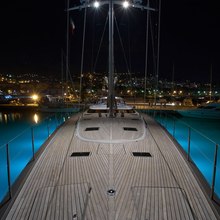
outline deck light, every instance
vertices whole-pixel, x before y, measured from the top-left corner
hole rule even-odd
[[[95,1],[93,4],[94,7],[97,8],[101,5],[100,4],[98,1]]]
[[[123,7],[126,8],[130,7],[129,6],[129,2],[128,1],[124,1],[123,3]]]

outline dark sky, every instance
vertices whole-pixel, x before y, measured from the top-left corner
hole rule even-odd
[[[22,0],[18,1],[4,1],[0,7],[0,72],[15,73],[40,73],[54,75],[60,74],[61,70],[61,49],[65,51],[66,15],[64,10],[66,5],[65,1],[57,0],[43,0],[33,1]],[[210,64],[213,68],[213,81],[220,83],[220,64],[219,60],[220,42],[220,32],[219,30],[220,14],[218,10],[218,1],[196,0],[184,0],[180,1],[172,0],[162,0],[161,23],[160,61],[159,78],[163,78],[171,79],[173,62],[175,67],[175,80],[209,81]],[[127,62],[132,72],[143,74],[144,70],[145,54],[145,42],[146,12],[140,12],[136,10],[130,10],[126,13],[120,9],[116,8],[115,11],[117,22],[123,42],[124,50],[127,58]],[[87,25],[85,57],[85,71],[94,71],[94,65],[106,17],[106,10],[102,10],[95,12],[90,9],[87,13]],[[70,36],[70,70],[72,74],[78,73],[80,69],[80,65],[83,21],[83,11],[70,12],[76,26],[74,34]],[[96,71],[107,71],[107,59],[106,52],[108,48],[107,35],[107,27],[95,70]],[[115,50],[116,68],[117,71],[127,71],[121,67],[126,66],[121,48],[120,39],[115,27]],[[80,1],[70,1],[72,5]],[[152,56],[152,50],[149,50],[149,56]],[[150,73],[154,72],[150,67]]]

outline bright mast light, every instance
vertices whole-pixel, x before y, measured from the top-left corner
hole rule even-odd
[[[97,8],[101,5],[100,4],[98,1],[95,1],[93,4],[94,7]]]
[[[123,7],[126,8],[130,7],[129,6],[129,2],[128,1],[124,1],[123,3]]]

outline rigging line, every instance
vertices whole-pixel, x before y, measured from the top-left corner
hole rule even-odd
[[[144,103],[146,103],[146,88],[147,80],[148,64],[148,49],[149,33],[149,15],[150,11],[148,9],[147,14],[147,20],[146,35],[146,48],[145,63],[145,71],[144,86]],[[150,0],[148,0],[147,5],[147,7],[150,7]]]
[[[129,67],[130,71],[132,71],[131,56],[131,48],[130,33],[130,18],[131,17],[127,16],[128,24],[128,45],[129,45],[128,49],[129,53],[128,51],[129,56],[128,54],[129,58]]]
[[[96,13],[95,13],[93,17],[92,26],[93,24],[92,39],[92,44],[91,57],[90,70],[92,73],[93,69],[94,55],[94,49],[95,35],[95,27]]]
[[[116,17],[114,17],[117,31],[118,33],[120,44],[122,48],[124,58],[126,65],[127,71],[129,75],[131,85],[130,83],[130,85],[132,90],[134,89],[132,81],[132,77],[131,74],[127,60],[124,47],[123,44],[121,36],[119,29],[118,24]],[[135,101],[135,92],[133,97],[134,99],[134,103]]]
[[[158,34],[157,49],[157,59],[156,74],[156,91],[158,88],[158,84],[159,70],[159,66],[160,50],[160,31],[161,21],[160,23],[161,19],[161,0],[159,0],[159,7],[158,11],[159,9],[158,20]]]
[[[61,75],[62,89],[61,87],[62,91],[62,98],[64,95],[64,83],[63,85],[64,77],[64,67],[63,63],[65,58],[64,57],[64,52],[62,48],[61,49]]]
[[[128,63],[127,61],[125,52],[123,44],[120,33],[118,26],[118,24],[116,18],[115,16],[115,18],[116,28],[118,33],[120,42],[122,49],[126,65],[130,81],[130,85],[131,89],[133,89],[132,78]]]
[[[120,42],[122,49],[124,58],[126,65],[127,70],[130,75],[130,72],[127,60],[126,56],[125,51],[122,40],[118,26],[118,24],[116,18],[117,17],[114,17],[115,19],[116,28],[118,33]]]
[[[151,12],[149,18],[150,26],[151,40],[152,46],[153,60],[153,66],[154,74],[156,71],[156,58],[155,51],[154,38],[154,34],[152,25],[152,21]]]
[[[75,94],[77,96],[78,96],[76,92],[75,91],[76,91],[75,88],[72,77],[70,71],[69,64],[66,68],[66,70],[67,78],[69,78],[72,86]],[[67,93],[68,81],[66,78],[66,83],[65,81],[66,87],[66,95]],[[63,55],[64,60],[66,56],[67,59],[67,57],[62,49]],[[63,79],[62,77],[62,81],[63,83]],[[63,92],[63,90],[61,91]],[[61,93],[63,94],[65,93]]]
[[[103,41],[104,35],[106,28],[108,19],[108,15],[107,15],[105,23],[103,32],[101,38],[98,50],[97,55],[95,61],[95,63],[93,67],[93,72],[95,72],[96,67],[98,60],[99,55],[101,48],[102,43]]]
[[[69,29],[70,21],[69,16],[70,18],[69,14],[69,10],[67,10],[66,25],[67,25],[66,28],[66,82],[68,81],[68,77],[69,65]],[[69,0],[67,0],[67,9],[69,9]],[[67,88],[66,89],[67,91]]]
[[[71,74],[69,68],[68,70],[68,74],[70,78],[71,84],[73,88],[75,95],[77,96],[77,92],[76,94],[75,90],[76,92],[75,88]],[[78,97],[79,99],[79,96]]]
[[[80,82],[79,97],[79,104],[81,103],[82,97],[81,98],[82,94],[82,76],[83,72],[84,56],[84,50],[85,38],[85,34],[86,20],[87,8],[85,8],[84,16],[84,20],[83,33],[82,49],[81,60],[81,65],[80,78]]]
[[[75,95],[78,96],[76,92],[75,91],[76,91],[75,88],[72,77],[70,71],[69,64],[66,68],[67,76],[67,78],[70,78],[70,81],[73,88]],[[66,89],[68,86],[68,80],[66,80]],[[65,54],[63,51],[63,55],[65,58]],[[66,92],[67,94],[67,91]]]

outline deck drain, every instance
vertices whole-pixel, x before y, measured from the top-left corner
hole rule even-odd
[[[84,130],[87,131],[92,131],[99,130],[99,127],[88,127]]]
[[[90,152],[73,152],[71,155],[71,157],[80,157],[89,156],[90,154]]]
[[[124,127],[123,129],[126,131],[137,131],[137,128],[133,127]]]
[[[114,196],[116,192],[114,189],[109,189],[107,192],[108,195],[110,196]]]
[[[152,155],[148,152],[132,152],[133,156],[138,157],[152,157]]]

